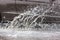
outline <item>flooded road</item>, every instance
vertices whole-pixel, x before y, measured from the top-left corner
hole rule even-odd
[[[4,29],[0,29],[0,39],[5,40],[60,40],[60,32],[56,32],[58,31],[55,32],[51,32],[43,31],[20,31],[12,30],[8,29],[10,30]]]

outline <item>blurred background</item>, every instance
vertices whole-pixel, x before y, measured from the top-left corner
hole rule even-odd
[[[42,6],[43,5],[44,7],[48,7],[53,2],[51,0],[0,0],[0,22],[1,20],[9,20],[9,21],[12,21],[15,16],[19,15],[21,13],[25,12],[25,11],[27,11],[27,10],[31,10],[31,8],[33,8],[36,7],[37,5]],[[60,5],[60,0],[55,1],[57,3]],[[56,9],[58,8],[60,10],[58,7]],[[53,0],[54,1],[54,0]],[[54,10],[55,10],[55,9]]]

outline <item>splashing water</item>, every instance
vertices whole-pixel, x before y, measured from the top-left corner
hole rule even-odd
[[[21,28],[32,28],[35,27],[35,28],[41,28],[41,29],[45,29],[43,28],[44,25],[43,24],[41,24],[42,23],[45,15],[45,13],[49,12],[52,7],[48,8],[47,10],[44,10],[44,8],[40,8],[40,6],[35,7],[33,10],[30,11],[27,11],[19,15],[19,16],[16,16],[13,21],[11,22],[11,25],[9,26],[9,28],[20,28],[21,27]],[[46,25],[46,24],[45,24]],[[48,26],[48,25],[47,26]]]
[[[40,8],[40,6],[38,6],[36,7],[32,10],[27,11],[23,13],[22,13],[19,15],[15,17],[14,18],[10,25],[9,24],[8,28],[39,28],[43,29],[52,28],[50,29],[55,28],[56,30],[56,24],[48,25],[50,24],[42,24],[44,17],[44,16],[48,16],[44,14],[48,12],[52,10],[50,9],[54,7],[52,6],[49,8],[45,10],[44,8]]]

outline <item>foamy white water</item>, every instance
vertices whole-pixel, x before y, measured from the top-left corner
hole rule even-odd
[[[35,38],[39,37],[37,38],[49,37],[56,36],[60,35],[60,32],[54,31],[56,32],[52,32],[42,31],[18,31],[14,30],[16,31],[9,29],[11,30],[4,29],[0,29],[0,35],[3,36],[14,37],[14,38],[21,37],[28,37],[26,38],[31,37],[37,37]]]

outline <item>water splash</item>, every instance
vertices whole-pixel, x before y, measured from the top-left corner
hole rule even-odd
[[[38,6],[36,7],[31,11],[27,11],[23,13],[22,13],[18,16],[14,18],[14,19],[11,23],[10,28],[14,28],[25,27],[23,28],[27,27],[26,28],[32,27],[36,27],[37,26],[41,28],[42,28],[42,25],[41,24],[44,18],[43,19],[44,14],[50,10],[51,8],[51,6],[48,10],[44,11],[44,8],[40,8],[40,6]]]
[[[51,28],[51,29],[55,27],[56,30],[56,25],[58,24],[52,24],[52,26],[49,24],[42,24],[42,23],[44,20],[45,16],[49,16],[44,14],[53,10],[50,10],[54,7],[52,6],[48,8],[47,7],[45,8],[42,7],[42,8],[39,6],[38,6],[34,8],[33,9],[20,14],[21,15],[19,15],[15,17],[14,18],[12,22],[11,22],[9,26],[8,24],[8,28],[37,28],[44,29]],[[50,28],[50,26],[51,26],[51,27]]]

